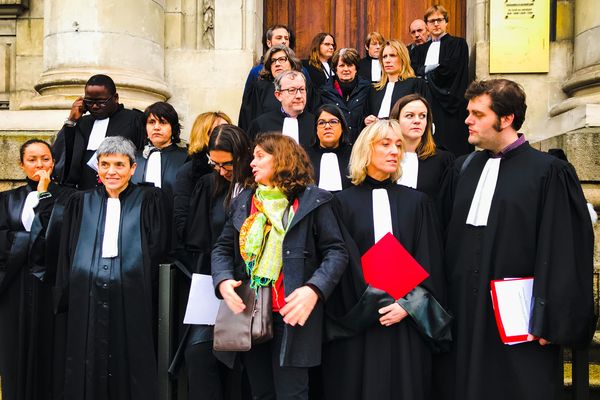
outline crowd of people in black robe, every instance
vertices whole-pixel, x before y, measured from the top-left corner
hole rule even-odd
[[[152,103],[144,112],[124,109],[112,78],[96,74],[86,82],[84,96],[76,100],[53,145],[34,138],[20,146],[19,164],[27,178],[26,185],[0,193],[0,388],[3,400],[158,399],[157,332],[158,267],[162,262],[174,265],[177,271],[174,315],[179,349],[168,370],[172,377],[187,378],[187,399],[561,399],[560,346],[586,347],[596,326],[592,286],[593,237],[590,213],[574,169],[566,160],[533,149],[519,131],[526,116],[525,92],[513,81],[498,79],[468,83],[466,42],[447,33],[448,12],[438,4],[410,24],[411,44],[385,39],[377,32],[368,33],[363,60],[355,48],[338,48],[333,34],[322,32],[313,38],[309,59],[300,61],[293,52],[294,33],[282,24],[267,29],[263,43],[268,51],[247,77],[237,127],[224,112],[203,112],[194,121],[186,147],[181,142],[179,116],[167,102]],[[215,294],[234,314],[245,310],[238,287],[268,288],[272,296],[273,338],[242,353],[213,350],[214,326],[182,324],[193,273],[212,276]],[[391,234],[429,275],[400,299],[366,281],[361,258]],[[510,346],[501,343],[489,294],[490,280],[534,276],[531,321],[526,343]]]

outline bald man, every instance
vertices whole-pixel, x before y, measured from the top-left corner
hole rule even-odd
[[[408,47],[409,51],[411,51],[417,46],[421,45],[425,43],[429,40],[430,35],[425,22],[421,19],[414,19],[409,26],[409,33],[413,41]]]

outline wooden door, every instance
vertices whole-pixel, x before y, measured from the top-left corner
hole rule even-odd
[[[448,32],[453,35],[465,37],[466,17],[466,0],[443,0],[437,1],[423,0],[264,0],[264,29],[276,23],[288,25],[294,32],[296,37],[295,52],[301,58],[308,58],[310,43],[314,35],[320,32],[330,32],[335,36],[338,48],[351,47],[358,49],[361,55],[365,56],[364,39],[370,31],[378,31],[387,39],[398,39],[405,43],[411,42],[408,30],[410,22],[417,18],[423,18],[424,11],[434,4],[440,4],[448,10],[449,16]]]

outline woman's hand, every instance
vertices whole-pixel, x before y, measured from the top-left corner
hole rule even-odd
[[[45,170],[37,170],[33,175],[34,177],[37,176],[39,177],[37,188],[38,193],[48,192],[47,191],[48,187],[51,181],[51,176],[52,170],[47,171]]]
[[[367,126],[377,121],[378,119],[377,117],[373,115],[368,115],[364,120],[365,125],[367,125]]]
[[[283,317],[284,322],[292,326],[298,325],[303,326],[318,301],[318,295],[313,289],[308,286],[302,286],[293,291],[290,295],[285,298],[286,304],[280,311],[280,313]]]
[[[234,314],[238,314],[245,310],[246,306],[238,295],[235,291],[235,288],[240,286],[243,282],[230,279],[221,282],[218,287],[220,293],[227,305]]]
[[[394,303],[389,305],[378,310],[379,313],[384,315],[378,320],[384,326],[390,326],[394,324],[399,322],[407,316],[408,314],[398,303]]]

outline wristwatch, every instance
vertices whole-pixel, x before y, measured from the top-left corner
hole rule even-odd
[[[68,127],[70,127],[72,128],[76,126],[77,122],[78,121],[72,121],[74,120],[67,119],[66,121],[65,119],[64,125]]]

